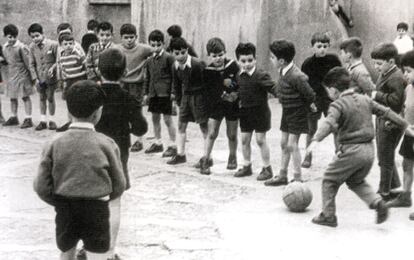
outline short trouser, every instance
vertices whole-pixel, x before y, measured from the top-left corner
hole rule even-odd
[[[292,108],[283,108],[280,129],[283,133],[284,132],[291,134],[299,135],[303,133],[308,133],[308,113],[309,111],[303,107],[296,107]]]
[[[181,99],[179,115],[179,122],[185,123],[190,122],[195,122],[199,124],[207,123],[208,119],[208,108],[206,102],[205,95],[200,94],[188,95],[184,94]]]
[[[221,101],[213,104],[210,104],[210,109],[209,118],[211,118],[215,120],[220,121],[224,118],[229,121],[236,121],[239,117],[239,108],[238,101],[232,102]]]
[[[54,98],[54,94],[56,87],[56,83],[50,83],[40,82],[36,87],[39,94],[40,100],[51,100]]]
[[[160,97],[154,96],[156,97],[152,97],[149,99],[148,110],[149,112],[154,113],[168,115],[172,115],[172,101],[170,97]]]
[[[405,135],[403,139],[402,143],[400,147],[399,154],[405,158],[409,159],[414,160],[414,151],[413,147],[414,143],[414,138],[409,136]]]
[[[108,251],[110,246],[110,237],[109,210],[108,201],[59,198],[55,206],[56,216],[55,220],[56,224],[56,242],[59,249],[63,252],[65,252],[75,247],[80,239],[82,240],[84,245],[85,250],[95,253],[104,253]]]
[[[271,112],[269,107],[267,103],[264,105],[244,108],[240,108],[240,126],[241,132],[248,133],[255,131],[261,133],[269,131],[271,127]]]
[[[144,87],[143,83],[125,83],[125,82],[121,84],[124,90],[125,90],[138,101],[138,102],[141,106],[143,102],[144,91]]]

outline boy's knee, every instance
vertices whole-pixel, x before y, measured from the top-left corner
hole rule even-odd
[[[258,146],[261,147],[266,144],[266,139],[264,138],[257,138],[256,141]]]
[[[210,140],[215,140],[218,136],[218,128],[217,130],[215,129],[211,129],[213,130],[209,130],[208,137]]]
[[[404,158],[402,162],[402,167],[404,172],[411,172],[413,171],[414,161],[410,159]]]
[[[27,97],[23,97],[22,99],[25,103],[26,102],[30,101],[30,97],[28,95]],[[16,100],[17,102],[17,99]]]
[[[230,142],[236,142],[237,140],[237,134],[235,134],[231,133],[233,134],[228,134],[227,137]]]

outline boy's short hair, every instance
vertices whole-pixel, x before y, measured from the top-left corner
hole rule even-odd
[[[318,42],[331,44],[330,43],[330,38],[327,33],[325,33],[317,32],[313,34],[311,40],[311,44],[313,47],[313,45]]]
[[[93,30],[94,32],[97,28],[99,24],[100,23],[96,20],[94,19],[90,19],[92,20],[89,20],[87,24],[87,29],[89,30]]]
[[[239,43],[236,48],[235,52],[237,60],[238,59],[239,59],[241,55],[253,55],[254,58],[256,58],[256,48],[254,44],[249,42],[245,43]]]
[[[61,35],[60,33],[58,40],[59,44],[60,44],[64,41],[74,41],[74,38],[72,34],[68,33],[62,33]]]
[[[128,23],[124,24],[123,24],[120,29],[120,34],[121,36],[126,34],[130,34],[137,35],[137,31],[135,25]]]
[[[393,43],[381,43],[375,47],[371,53],[371,58],[374,59],[384,60],[388,61],[391,59],[397,60],[396,59],[398,56],[398,51],[396,47]]]
[[[362,54],[363,48],[361,40],[357,37],[350,37],[342,42],[340,45],[340,50],[342,50],[348,53],[352,53],[350,54],[355,58],[360,58]]]
[[[397,30],[402,29],[406,31],[408,31],[409,26],[408,25],[408,24],[404,22],[400,22],[399,24],[398,22],[397,29]]]
[[[66,101],[68,110],[70,114],[77,118],[86,118],[92,115],[93,112],[103,105],[105,96],[104,92],[99,87],[96,82],[89,80],[81,80],[72,85],[67,91],[66,96]]]
[[[414,69],[414,50],[413,50],[411,51],[410,51],[404,54],[401,59],[401,65],[404,66],[410,67]]]
[[[181,38],[182,37],[179,37],[171,39],[170,45],[170,49],[173,51],[176,50],[188,49],[188,45],[185,39]]]
[[[98,27],[97,28],[97,32],[98,32],[102,30],[103,31],[107,31],[109,30],[112,34],[113,32],[113,27],[111,23],[104,21],[106,22],[103,22],[99,23]]]
[[[36,32],[42,34],[43,34],[43,27],[38,23],[34,23],[30,25],[28,29],[28,34],[31,35],[29,34],[34,33]]]
[[[64,22],[66,23],[62,23],[58,25],[57,30],[58,35],[61,31],[66,30],[71,30],[69,31],[73,32],[73,28],[72,28],[71,24]]]
[[[295,55],[295,48],[293,43],[289,41],[285,40],[277,40],[273,42],[272,42],[269,47],[271,52],[275,55],[277,59],[284,59],[286,63],[290,63],[293,59]]]
[[[16,26],[13,24],[9,24],[7,25],[3,28],[4,37],[5,36],[10,35],[14,37],[17,37],[18,35],[19,30],[18,30],[17,26]]]
[[[167,33],[173,38],[177,38],[182,36],[182,30],[180,26],[175,24],[175,25],[170,26],[167,30]]]
[[[102,76],[106,79],[112,81],[118,81],[123,75],[125,71],[126,65],[126,58],[124,54],[118,49],[114,48],[109,48],[104,51],[99,55],[98,68]]]
[[[149,34],[148,39],[148,41],[153,41],[160,42],[164,43],[164,34],[159,30],[154,30]]]
[[[216,37],[212,38],[208,41],[206,46],[207,54],[209,55],[212,53],[216,53],[225,52],[226,50],[225,44],[222,39],[218,38],[219,37]]]
[[[322,82],[323,85],[330,88],[333,87],[337,89],[341,92],[349,88],[351,80],[350,74],[349,73],[346,68],[341,67],[337,66],[328,71],[328,72],[325,76]]]

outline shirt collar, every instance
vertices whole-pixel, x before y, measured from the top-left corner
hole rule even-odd
[[[155,57],[161,57],[163,55],[164,51],[164,50],[163,48],[160,52],[159,54],[158,52],[158,54],[154,52],[153,55]]]
[[[293,66],[293,62],[290,62],[286,67],[281,70],[281,72],[282,76],[286,75],[286,74]]]
[[[398,67],[395,65],[394,64],[391,68],[381,75],[386,76],[389,74],[393,71],[394,71],[395,67],[396,68]]]
[[[187,55],[187,59],[184,65],[182,65],[177,61],[175,61],[175,68],[177,69],[183,66],[184,69],[186,67],[191,68],[191,56],[189,55]]]
[[[360,65],[361,63],[362,65],[362,60],[359,60],[351,64],[349,64],[348,70],[351,70],[356,67]]]
[[[18,40],[16,40],[15,44],[10,47],[18,46],[16,45],[19,43],[21,42]],[[9,42],[6,42],[5,47],[6,47],[10,46]]]
[[[340,98],[341,97],[354,94],[355,92],[353,88],[349,88],[351,89],[348,89],[344,91],[340,94]]]
[[[254,73],[256,69],[256,66],[255,66],[250,70],[249,71],[241,69],[239,74],[242,75],[244,73],[249,74],[247,75],[252,76]]]
[[[95,128],[93,124],[88,122],[73,122],[71,123],[69,128],[71,129],[73,128],[90,130],[95,131]]]

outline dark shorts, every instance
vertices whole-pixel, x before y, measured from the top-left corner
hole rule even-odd
[[[280,129],[283,133],[284,132],[297,135],[304,133],[308,133],[308,110],[303,108],[304,107],[298,107],[296,108],[283,108]]]
[[[56,240],[57,246],[63,253],[75,247],[80,239],[82,241],[86,250],[94,253],[104,253],[108,251],[110,246],[110,230],[109,217],[110,215],[107,201],[91,200],[75,200],[60,198],[55,206],[56,216],[55,220],[56,226]]]
[[[139,104],[142,105],[144,93],[144,87],[143,83],[123,83],[122,85],[124,90],[125,90],[138,101]]]
[[[205,95],[199,94],[193,95],[183,95],[180,104],[179,118],[179,122],[185,123],[190,122],[195,122],[199,124],[207,123],[208,119],[208,109]]]
[[[150,98],[148,106],[148,111],[152,113],[162,114],[167,115],[172,115],[172,99],[171,101],[170,97],[153,97],[151,98]]]
[[[405,135],[403,139],[402,143],[400,147],[399,154],[405,158],[409,159],[414,160],[414,151],[413,147],[414,143],[414,138],[409,136]]]
[[[56,87],[56,83],[52,83],[50,84],[43,82],[40,83],[40,84],[36,86],[37,90],[39,94],[40,100],[50,100],[54,98],[54,94]]]
[[[267,103],[265,105],[253,107],[245,108],[240,108],[240,126],[241,132],[248,133],[255,131],[261,133],[269,131],[271,127],[271,112],[269,107]]]
[[[233,102],[228,102],[222,101],[224,102],[218,102],[214,104],[210,104],[210,111],[209,118],[211,118],[215,120],[220,121],[224,118],[229,121],[236,121],[239,117],[239,106],[237,101]]]

